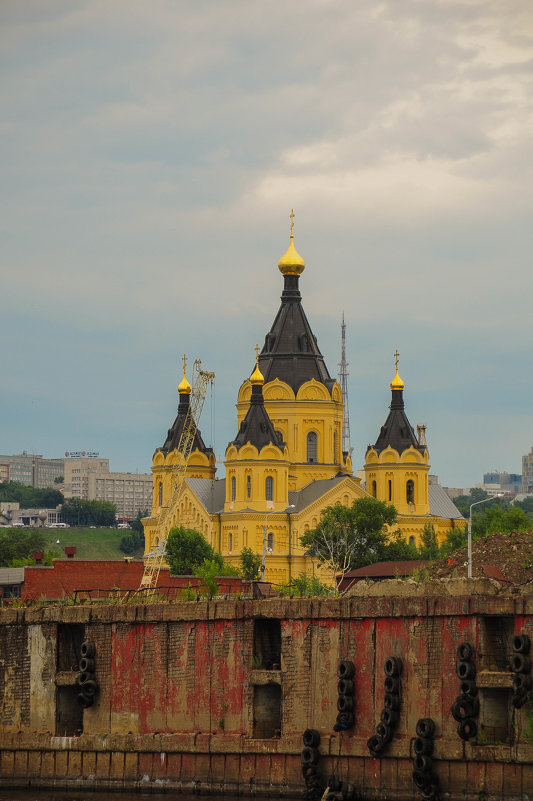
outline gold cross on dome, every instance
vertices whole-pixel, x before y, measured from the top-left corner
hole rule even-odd
[[[186,371],[187,358],[185,354],[183,356],[182,362],[183,360],[183,370],[184,376]]]
[[[259,347],[257,343],[254,349],[256,354],[256,366],[258,363]]]
[[[398,366],[399,358],[400,354],[398,350],[396,349],[394,354],[393,354],[395,358],[395,362],[396,370],[398,370]]]
[[[291,209],[290,217],[291,221],[290,228],[290,232],[291,238],[293,235],[294,221],[294,217],[295,217],[293,209]]]

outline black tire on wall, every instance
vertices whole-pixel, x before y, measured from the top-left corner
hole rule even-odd
[[[431,756],[433,753],[433,740],[421,737],[416,737],[413,743],[413,750],[416,755],[424,755]]]
[[[510,662],[513,672],[518,673],[531,673],[531,660],[529,656],[522,653],[514,653],[511,658]]]
[[[320,734],[318,730],[312,729],[306,729],[303,734],[303,745],[306,747],[316,748],[320,743]]]
[[[529,654],[531,645],[530,637],[526,634],[522,634],[514,635],[513,640],[513,648],[514,652],[526,655]]]
[[[471,661],[474,655],[474,649],[472,645],[467,642],[463,642],[458,646],[457,651],[457,656],[460,661]]]
[[[385,660],[384,669],[385,675],[391,677],[397,677],[401,675],[402,669],[402,660],[398,657],[390,657]]]
[[[372,757],[376,758],[380,757],[384,749],[385,744],[382,738],[378,735],[374,733],[367,742],[367,746]]]
[[[473,738],[477,735],[477,724],[475,720],[471,718],[467,718],[459,722],[457,729],[460,738],[466,741]]]
[[[82,657],[79,664],[79,669],[81,673],[88,672],[94,673],[95,667],[95,660],[91,658]]]
[[[90,658],[94,658],[96,651],[94,644],[87,641],[83,641],[81,645],[80,651],[81,657]]]
[[[461,680],[470,679],[475,679],[476,675],[476,667],[472,662],[468,661],[460,661],[457,667],[457,675]]]
[[[338,670],[338,674],[339,678],[346,679],[352,679],[355,674],[355,667],[353,662],[349,660],[343,660],[339,663]]]
[[[416,732],[417,736],[427,738],[433,738],[435,731],[435,724],[432,718],[422,718],[417,722],[416,727]]]

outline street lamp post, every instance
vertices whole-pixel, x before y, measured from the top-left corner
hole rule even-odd
[[[267,524],[268,518],[272,511],[271,512],[267,512],[263,529],[262,555],[261,572],[261,581],[264,582],[265,580],[265,570],[266,556],[267,534]]]
[[[470,580],[472,577],[472,509],[474,506],[488,502],[495,498],[502,497],[503,493],[498,493],[498,494],[476,502],[470,505],[468,524],[467,557],[467,576]]]
[[[262,555],[261,572],[261,581],[265,582],[266,555],[267,549],[267,523],[269,515],[273,513],[274,509],[266,513],[263,529]],[[289,522],[289,566],[290,564],[291,557],[290,524],[290,510],[294,509],[295,505],[291,503],[284,511],[288,514]]]
[[[285,512],[287,513],[288,523],[288,563],[289,581],[291,581],[292,575],[292,542],[291,519],[291,510],[296,508],[294,504],[290,504],[290,505],[286,507]]]

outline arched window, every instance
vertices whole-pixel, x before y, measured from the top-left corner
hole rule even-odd
[[[159,483],[158,492],[158,505],[161,506],[163,505],[163,486],[162,482]]]
[[[231,481],[231,501],[235,501],[236,497],[236,480],[235,476],[232,476]]]
[[[247,494],[247,498],[250,498],[251,496],[251,476],[249,475],[247,475],[246,482]]]
[[[229,539],[229,549],[228,547],[229,552],[231,552],[233,547],[233,537],[231,532],[230,531],[228,541]]]
[[[265,480],[265,497],[267,501],[273,501],[273,491],[274,481],[272,476],[267,476]]]
[[[307,463],[317,463],[317,434],[314,432],[309,432],[307,436]]]
[[[375,480],[373,480],[372,483],[372,494],[375,499],[377,496],[377,484]]]
[[[388,500],[391,501],[392,501],[392,481],[390,478],[388,481]]]
[[[410,545],[414,545],[415,544],[415,540],[414,536],[411,535],[409,538],[409,543]]]
[[[410,479],[406,482],[406,497],[407,503],[412,504],[414,504],[414,481]]]
[[[273,551],[273,547],[274,541],[273,533],[269,533],[268,535],[267,542],[267,547],[271,552]]]

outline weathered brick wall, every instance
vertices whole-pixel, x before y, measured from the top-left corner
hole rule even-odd
[[[106,788],[163,786],[241,792],[301,792],[303,786],[300,766],[301,734],[309,726],[321,731],[321,774],[336,772],[353,782],[368,799],[394,793],[396,799],[416,799],[412,781],[412,746],[417,719],[430,716],[436,723],[435,757],[442,788],[453,799],[476,799],[481,789],[490,797],[516,801],[533,787],[533,716],[528,706],[514,712],[507,742],[461,741],[450,708],[459,692],[456,671],[456,648],[465,639],[475,647],[481,686],[511,687],[511,673],[493,674],[485,670],[494,622],[500,621],[506,632],[533,631],[533,599],[506,597],[444,598],[353,598],[349,599],[187,602],[146,606],[136,605],[52,607],[0,611],[0,689],[1,695],[0,784],[49,784],[58,779]],[[96,677],[101,688],[96,704],[83,712],[83,731],[79,736],[59,737],[55,730],[56,685],[70,678],[57,673],[57,626],[83,626],[84,636],[96,645]],[[403,658],[402,703],[396,736],[381,760],[370,759],[366,742],[375,729],[384,701],[384,662],[390,655]],[[356,722],[354,730],[341,735],[332,731],[337,712],[337,669],[340,659],[352,659],[356,669]],[[281,668],[266,669],[254,651],[254,625],[275,620],[281,635]],[[280,729],[267,738],[254,739],[254,726],[276,693],[267,691],[273,685],[281,687]]]
[[[30,721],[30,682],[28,632],[24,624],[13,623],[2,628],[2,635],[0,639],[0,729],[6,731],[18,731],[29,726]]]
[[[117,588],[123,591],[134,591],[139,587],[144,569],[141,561],[60,559],[54,561],[52,567],[39,565],[26,567],[24,573],[24,583],[21,596],[26,601],[37,601],[42,598],[59,599],[73,595],[76,591],[83,595],[93,590],[93,599],[98,597],[98,591],[109,591]],[[157,582],[159,587],[181,590],[190,586],[197,587],[201,581],[195,576],[170,576],[169,568],[162,568]],[[219,580],[225,593],[232,588],[235,593],[250,585],[238,577],[224,577]]]

